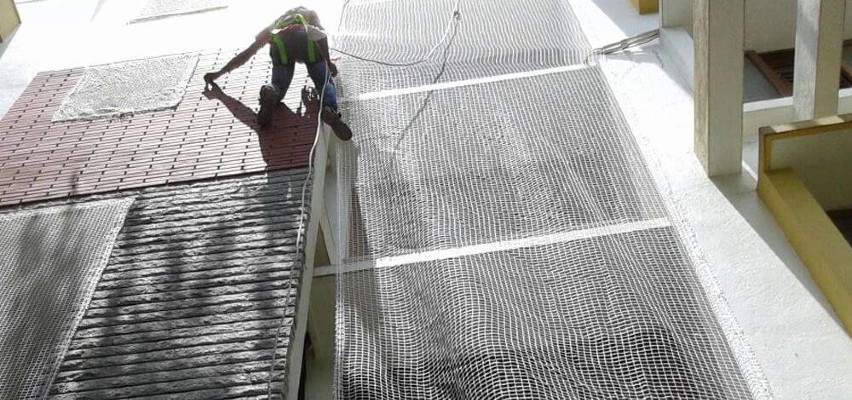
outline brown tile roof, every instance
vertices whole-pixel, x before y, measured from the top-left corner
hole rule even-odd
[[[266,54],[259,54],[245,65],[219,80],[222,90],[205,92],[202,75],[224,65],[236,52],[228,50],[202,53],[183,100],[175,109],[142,113],[118,119],[98,119],[85,121],[51,122],[52,115],[84,72],[83,68],[39,73],[0,122],[0,206],[86,194],[90,194],[271,170],[287,169],[306,166],[316,127],[315,114],[300,106],[302,82],[306,81],[306,72],[298,67],[289,92],[270,126],[261,130],[254,122],[258,89],[270,78],[271,65]]]

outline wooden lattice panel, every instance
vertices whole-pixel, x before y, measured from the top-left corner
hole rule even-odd
[[[783,49],[779,50],[760,53],[753,51],[747,51],[746,56],[761,73],[773,87],[779,95],[785,97],[792,96],[793,92],[795,53],[795,49]],[[839,89],[852,87],[852,67],[847,62],[842,61],[839,73]],[[852,46],[852,41],[844,41],[844,47]]]

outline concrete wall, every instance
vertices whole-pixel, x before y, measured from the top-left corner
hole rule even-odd
[[[776,170],[788,167],[793,168],[796,174],[804,183],[822,207],[827,210],[836,210],[852,208],[852,174],[847,173],[852,170],[852,135],[852,131],[837,131],[777,140],[772,142],[771,161],[772,169]]]
[[[796,0],[745,0],[745,33],[744,46],[746,50],[755,50],[761,52],[795,47]],[[661,14],[663,26],[681,26],[691,33],[693,18],[691,5],[695,0],[663,0]],[[845,39],[852,39],[852,12],[847,12],[845,18]],[[852,0],[847,0],[847,10],[852,10]]]

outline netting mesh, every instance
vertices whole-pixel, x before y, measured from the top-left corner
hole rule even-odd
[[[670,228],[652,230],[522,249],[352,273],[344,279],[341,303],[345,332],[340,343],[339,399],[491,399],[498,398],[527,399],[749,399],[749,393],[719,331],[714,325],[707,308],[694,294],[700,290]]]
[[[658,218],[665,215],[647,171],[635,167],[643,162],[623,123],[606,115],[617,106],[603,91],[593,89],[606,84],[598,70],[588,69],[569,73],[432,92],[354,102],[345,110],[359,136],[355,146],[340,157],[353,186],[352,204],[350,258],[372,258],[421,251]],[[543,94],[557,89],[563,94],[550,100],[547,109],[535,109]]]
[[[59,207],[42,210],[0,214],[0,324],[0,399],[20,399],[39,398],[45,394],[52,374],[90,301],[94,288],[106,264],[116,236],[131,202],[127,200],[113,200],[78,206]]]
[[[114,117],[141,112],[165,109],[177,106],[182,99],[188,82],[193,73],[198,60],[198,54],[183,54],[178,55],[130,61],[89,67],[72,90],[68,94],[52,117],[52,122],[109,117]]]
[[[413,94],[386,93],[359,101],[356,94],[432,83],[442,70],[440,80],[455,81],[508,72],[527,71],[579,62],[589,50],[567,5],[556,0],[533,0],[522,3],[471,1],[462,3],[463,20],[446,56],[407,70],[342,60],[340,89],[351,99],[341,107],[355,134],[352,143],[338,147],[338,185],[346,245],[340,250],[343,263],[338,280],[335,392],[338,399],[454,399],[458,398],[639,399],[655,398],[750,399],[752,391],[736,360],[686,252],[673,227],[641,155],[599,68],[582,65],[575,70],[487,83],[460,83],[458,87]],[[384,60],[416,58],[440,32],[454,1],[351,1],[347,5],[343,28],[345,49]],[[416,32],[392,32],[400,18],[411,20]],[[535,10],[535,27],[529,27],[527,14],[520,10]]]
[[[348,96],[369,92],[434,83],[437,74],[444,69],[438,82],[451,81],[573,64],[583,62],[589,53],[589,46],[569,6],[564,1],[522,0],[508,0],[494,1],[476,0],[459,2],[460,20],[455,29],[450,29],[447,39],[453,46],[439,48],[429,62],[405,68],[390,68],[345,56],[340,63],[340,90]],[[443,37],[456,4],[456,0],[428,0],[364,1],[350,0],[344,8],[339,34],[333,41],[334,46],[351,54],[392,63],[404,63],[419,60]]]

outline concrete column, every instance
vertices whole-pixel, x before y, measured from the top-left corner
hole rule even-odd
[[[742,105],[744,49],[744,0],[695,0],[693,36],[695,52],[694,92],[695,122],[694,150],[709,176],[714,176],[739,173],[741,169],[742,153],[742,130],[743,110]]]
[[[804,120],[834,115],[838,112],[839,75],[841,66],[843,33],[844,35],[845,0],[797,0],[797,8],[795,58],[794,105],[797,119]]]

